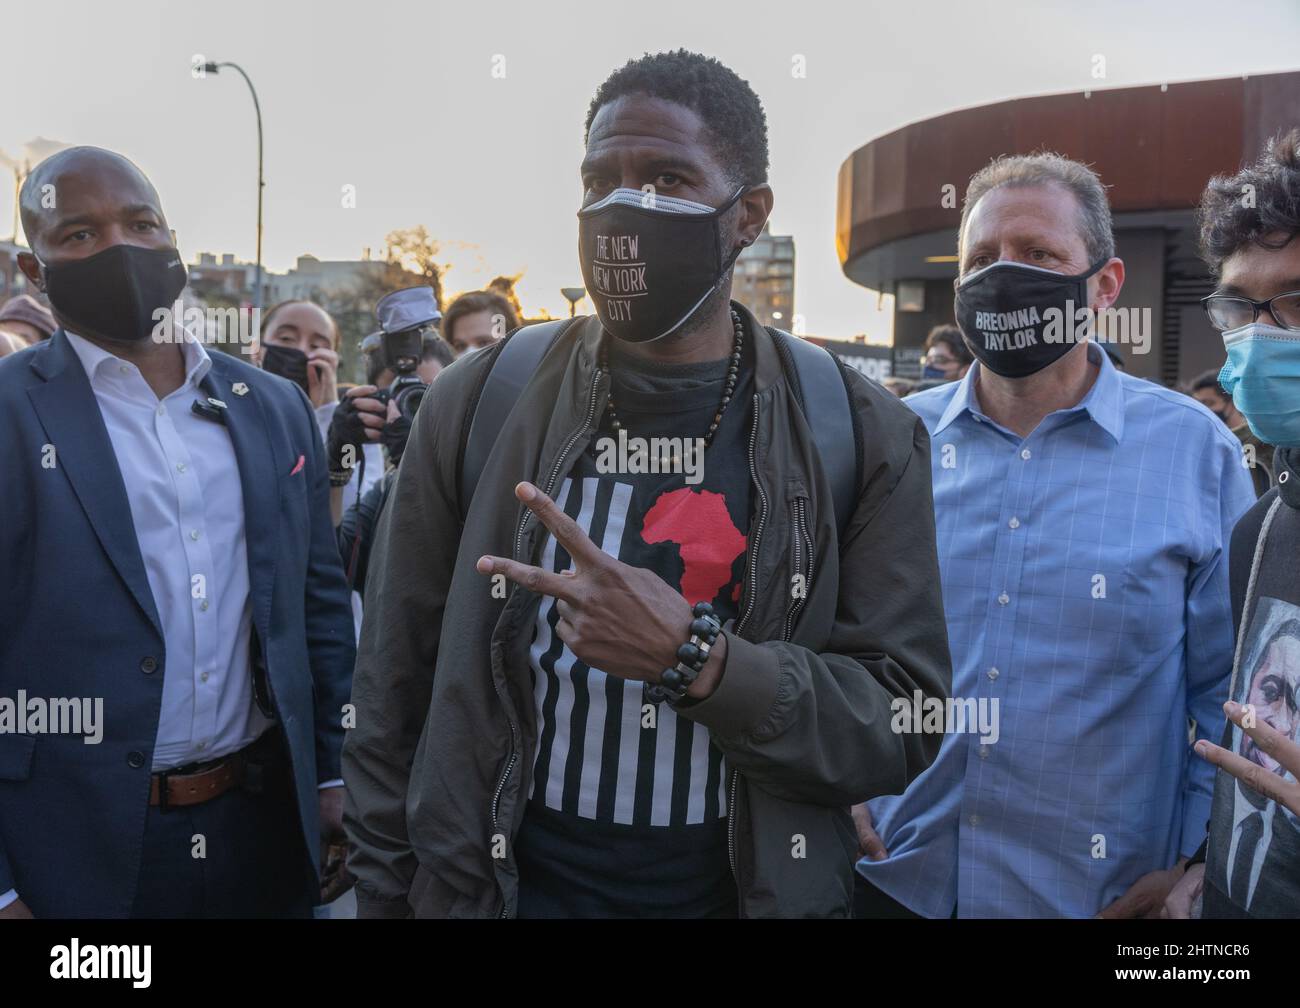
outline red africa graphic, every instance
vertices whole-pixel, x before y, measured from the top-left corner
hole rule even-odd
[[[645,516],[641,538],[649,544],[671,541],[678,544],[683,565],[680,592],[688,603],[711,602],[730,580],[734,560],[746,549],[747,539],[734,525],[722,494],[683,488],[661,495]]]

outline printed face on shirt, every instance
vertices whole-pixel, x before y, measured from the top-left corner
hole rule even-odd
[[[1256,719],[1294,740],[1300,732],[1300,714],[1297,710],[1297,695],[1300,690],[1300,620],[1292,620],[1282,626],[1265,648],[1251,678],[1245,702],[1254,707]],[[1262,750],[1249,735],[1242,732],[1241,755],[1272,773],[1284,776],[1287,772],[1274,758]]]

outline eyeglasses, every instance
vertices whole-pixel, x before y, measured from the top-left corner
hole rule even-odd
[[[1221,332],[1239,328],[1257,321],[1262,310],[1268,310],[1281,328],[1300,331],[1300,290],[1280,294],[1265,301],[1254,301],[1248,298],[1233,295],[1213,294],[1201,299],[1201,303],[1214,327]]]
[[[956,363],[955,359],[951,357],[942,355],[937,356],[932,353],[926,355],[922,360],[923,365],[935,367],[944,367]]]

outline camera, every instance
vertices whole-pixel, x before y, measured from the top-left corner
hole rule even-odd
[[[376,397],[385,402],[393,401],[402,417],[409,421],[413,419],[428,387],[416,373],[422,357],[424,337],[441,317],[432,289],[425,285],[391,292],[376,304],[376,315],[381,327],[380,342],[383,361],[397,375],[389,388],[378,393]]]
[[[391,401],[395,403],[400,416],[412,421],[429,386],[415,373],[421,359],[424,336],[429,327],[424,326],[394,333],[382,332],[381,337],[381,351],[388,366],[395,374],[394,380],[386,390],[380,390],[375,397],[385,402]]]

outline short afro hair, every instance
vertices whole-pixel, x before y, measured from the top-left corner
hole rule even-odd
[[[1270,139],[1257,162],[1232,176],[1217,176],[1210,181],[1202,197],[1200,209],[1200,249],[1203,260],[1217,273],[1221,272],[1223,261],[1249,243],[1270,251],[1283,248],[1300,233],[1300,128],[1294,128],[1284,135]],[[1273,240],[1267,237],[1280,231],[1282,238]]]
[[[768,181],[768,146],[766,118],[760,100],[747,82],[716,59],[679,49],[673,52],[647,54],[630,61],[610,75],[600,87],[590,105],[584,129],[584,144],[588,137],[592,122],[601,107],[625,95],[640,94],[676,103],[691,109],[700,117],[713,139],[713,148],[734,185],[755,185]]]

